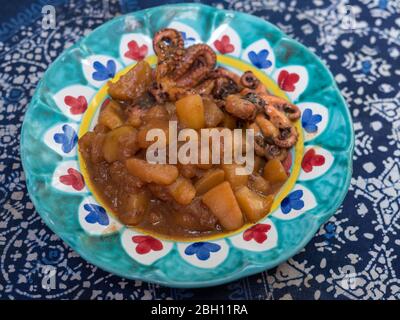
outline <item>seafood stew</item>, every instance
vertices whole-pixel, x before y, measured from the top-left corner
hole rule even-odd
[[[170,237],[191,237],[204,236],[237,230],[248,222],[256,222],[268,213],[275,196],[289,176],[282,164],[297,141],[299,135],[293,122],[300,118],[300,111],[298,107],[281,98],[271,95],[268,90],[250,70],[240,75],[216,65],[216,54],[207,44],[195,44],[185,49],[181,34],[173,29],[163,29],[156,33],[153,39],[153,47],[158,59],[154,69],[143,59],[115,82],[108,82],[108,93],[110,98],[100,111],[98,122],[93,131],[88,132],[79,139],[79,149],[93,185],[102,199],[122,223]],[[148,161],[146,155],[153,142],[146,139],[151,129],[160,129],[168,138],[173,120],[177,123],[177,132],[190,128],[198,132],[203,129],[251,129],[254,133],[254,167],[249,174],[239,175],[237,169],[244,164],[220,162],[216,164],[210,163],[155,163]]]

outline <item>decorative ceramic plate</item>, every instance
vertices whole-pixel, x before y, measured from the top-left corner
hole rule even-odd
[[[127,278],[138,279],[175,287],[200,287],[220,284],[271,268],[286,260],[305,246],[319,228],[338,208],[347,192],[352,170],[352,155],[354,139],[350,114],[329,71],[314,54],[267,22],[247,14],[226,11],[195,4],[182,4],[157,7],[115,18],[98,28],[62,54],[47,70],[36,91],[26,114],[21,137],[22,160],[26,175],[28,190],[36,208],[48,226],[84,258],[103,269]],[[286,164],[290,177],[274,201],[271,213],[256,224],[248,225],[235,233],[189,242],[168,240],[123,226],[106,209],[94,192],[77,150],[77,139],[96,124],[98,110],[107,99],[107,81],[120,76],[141,59],[146,59],[152,66],[156,62],[151,40],[154,33],[167,25],[182,32],[186,46],[196,43],[208,43],[218,54],[218,64],[240,73],[251,69],[273,94],[290,99],[302,109],[302,116],[296,125],[301,135]]]

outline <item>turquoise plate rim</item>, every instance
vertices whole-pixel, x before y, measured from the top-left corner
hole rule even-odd
[[[153,10],[164,8],[185,8],[189,10],[195,8],[201,8],[234,15],[239,16],[265,24],[270,28],[275,30],[281,34],[281,39],[287,40],[295,44],[312,56],[313,62],[320,65],[328,75],[330,83],[329,88],[333,89],[338,95],[340,101],[345,107],[345,114],[350,125],[350,143],[348,147],[344,152],[348,155],[347,172],[345,183],[338,196],[336,201],[326,212],[323,216],[316,218],[310,232],[291,250],[286,251],[273,261],[264,261],[262,266],[251,265],[247,265],[240,270],[226,276],[219,276],[215,279],[202,281],[192,281],[180,282],[169,279],[163,280],[153,279],[146,274],[134,275],[136,276],[129,275],[112,268],[107,264],[95,259],[75,244],[72,238],[62,233],[49,216],[41,213],[46,211],[44,199],[39,198],[34,194],[35,187],[30,177],[27,157],[26,142],[25,138],[27,129],[26,118],[32,111],[33,107],[39,100],[39,94],[43,85],[43,81],[50,72],[53,67],[65,57],[67,52],[80,46],[87,36],[83,37],[76,43],[62,52],[51,64],[39,82],[34,94],[25,114],[20,137],[20,148],[22,164],[26,177],[26,182],[29,195],[36,209],[48,227],[64,241],[85,260],[99,267],[104,270],[125,278],[145,281],[171,287],[182,288],[207,287],[219,285],[261,272],[275,267],[296,254],[312,239],[322,224],[326,222],[336,211],[342,203],[347,193],[349,187],[352,174],[352,161],[354,150],[354,134],[353,123],[350,111],[346,102],[341,94],[332,74],[324,63],[311,51],[297,41],[291,38],[274,25],[260,18],[246,13],[229,10],[217,9],[203,4],[187,3],[182,4],[164,5],[151,8],[116,17],[98,27],[94,30],[105,28],[110,25],[118,19],[123,19],[132,14],[139,15],[144,15]]]

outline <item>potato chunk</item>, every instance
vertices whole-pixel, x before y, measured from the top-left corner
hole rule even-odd
[[[281,183],[287,180],[288,177],[284,168],[281,162],[277,159],[272,159],[267,162],[264,168],[264,172],[263,175],[265,179],[271,183]]]
[[[143,192],[136,193],[128,196],[124,204],[124,209],[123,213],[118,216],[121,222],[127,225],[135,225],[139,224],[142,220],[149,206],[150,202],[150,196],[148,192],[142,191]]]
[[[151,164],[143,160],[135,158],[127,159],[125,163],[129,173],[137,177],[143,181],[147,183],[153,182],[157,184],[168,185],[172,183],[177,179],[179,172],[176,166],[164,164]]]
[[[249,179],[249,187],[254,191],[261,193],[265,195],[269,194],[271,191],[271,187],[269,181],[266,180],[261,176],[257,174],[252,174]]]
[[[106,134],[102,148],[103,155],[105,160],[110,163],[118,160],[122,160],[130,157],[134,155],[138,149],[137,142],[137,130],[130,126],[122,126],[111,131]]]
[[[224,119],[224,113],[216,104],[216,103],[209,99],[203,99],[204,110],[205,118],[205,126],[209,128],[213,128],[218,126],[218,124],[222,122]]]
[[[128,101],[132,101],[136,100],[142,96],[150,86],[152,79],[152,70],[150,66],[146,61],[142,60],[130,69],[125,75],[121,76],[119,80],[115,82],[108,82],[108,92],[111,97],[117,100]]]
[[[183,164],[179,163],[177,164],[180,174],[186,178],[192,178],[196,176],[198,170],[195,164]]]
[[[123,120],[122,111],[121,107],[116,101],[110,100],[107,105],[104,106],[100,112],[98,122],[99,124],[103,125],[112,130],[123,125]]]
[[[235,230],[241,227],[244,223],[243,216],[232,189],[229,183],[225,181],[213,188],[203,195],[202,200],[203,202],[211,211],[218,219],[221,224],[226,230],[230,231]]]
[[[126,123],[136,128],[142,125],[143,121],[143,119],[142,119],[147,112],[147,109],[144,108],[138,105],[136,105],[132,107],[128,107],[126,111],[125,110],[126,116],[127,118]]]
[[[206,192],[224,181],[225,174],[223,170],[221,169],[213,169],[215,170],[210,170],[205,173],[195,184],[195,187],[198,195],[204,194]]]
[[[180,99],[175,103],[177,115],[180,122],[183,126],[194,129],[200,129],[205,127],[204,107],[202,99],[200,95],[194,94],[196,95],[189,95],[184,97]]]
[[[105,137],[105,134],[92,132],[86,132],[79,140],[79,149],[83,156],[86,161],[89,161],[95,164],[100,162],[104,160],[102,149]]]
[[[255,222],[262,218],[269,212],[273,199],[273,194],[266,197],[258,194],[247,187],[242,187],[235,192],[236,198],[241,209],[245,213],[247,220],[251,222]]]
[[[176,202],[182,205],[187,205],[192,201],[196,194],[196,190],[195,188],[189,179],[179,176],[177,180],[167,187],[168,190]]]
[[[261,157],[256,155],[254,159],[254,168],[253,173],[260,173],[263,169],[265,165],[265,161],[264,158]]]
[[[85,160],[90,159],[90,156],[92,145],[94,138],[97,135],[93,132],[86,132],[79,140],[78,142],[79,150],[84,158]]]
[[[105,140],[106,135],[104,134],[98,133],[100,134],[95,134],[91,147],[91,159],[92,163],[99,163],[105,159],[102,150],[103,152],[103,148]]]
[[[248,182],[248,175],[237,175],[236,173],[236,169],[241,167],[243,167],[237,164],[223,164],[222,167],[225,173],[225,180],[227,180],[231,185],[233,190],[235,190],[243,186],[246,186]]]

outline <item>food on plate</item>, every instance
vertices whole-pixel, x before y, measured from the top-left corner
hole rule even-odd
[[[233,231],[240,228],[246,223],[255,223],[269,213],[275,195],[289,177],[282,163],[298,140],[298,133],[293,122],[300,118],[300,108],[286,100],[272,95],[252,71],[239,75],[225,68],[216,66],[217,58],[212,48],[205,44],[196,44],[185,48],[181,34],[173,29],[162,29],[156,33],[153,39],[153,47],[158,59],[154,69],[144,60],[140,61],[118,79],[108,83],[109,101],[101,107],[97,124],[93,131],[88,132],[79,139],[79,149],[93,185],[101,199],[124,224],[171,237],[194,237]],[[156,156],[163,152],[169,163],[157,163],[148,159],[147,155],[152,147],[161,138],[148,139],[153,129],[163,133],[168,147],[173,144],[170,122],[177,121],[177,136],[190,128],[198,138],[202,129],[228,130],[241,129],[252,129],[254,133],[254,165],[252,171],[245,174],[239,173],[244,167],[243,163],[232,162],[206,163],[188,163],[177,159],[173,160],[168,148],[157,150]],[[183,145],[182,141],[177,141],[177,149]]]

